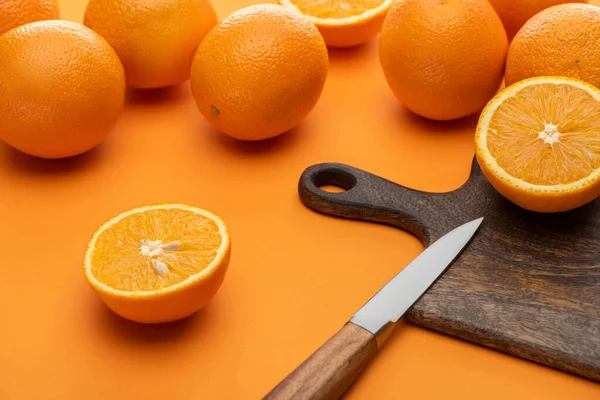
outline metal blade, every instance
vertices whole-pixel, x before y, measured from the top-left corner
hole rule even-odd
[[[365,329],[377,336],[389,325],[398,321],[405,313],[430,287],[446,270],[458,256],[469,242],[481,224],[483,218],[479,218],[456,228],[439,239],[427,248],[382,288],[361,308],[355,314],[349,321]]]

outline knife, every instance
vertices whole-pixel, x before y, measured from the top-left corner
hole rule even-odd
[[[406,312],[450,266],[470,241],[478,229],[483,219],[479,218],[462,225],[447,233],[428,247],[384,286],[333,336],[265,396],[263,400],[331,400],[340,398],[375,356],[393,329],[396,323]]]

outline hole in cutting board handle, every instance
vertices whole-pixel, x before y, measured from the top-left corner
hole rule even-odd
[[[330,193],[341,193],[346,192],[346,189],[343,188],[338,186],[332,185],[324,185],[319,187],[320,190]]]
[[[338,193],[348,191],[355,187],[357,181],[355,176],[348,172],[337,168],[328,168],[319,171],[312,176],[312,180],[313,184],[323,191],[330,193]]]

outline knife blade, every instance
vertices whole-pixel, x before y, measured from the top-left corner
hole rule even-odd
[[[447,233],[428,247],[384,286],[361,307],[342,328],[265,396],[265,400],[331,400],[340,398],[353,382],[375,356],[400,318],[410,309],[450,266],[461,253],[474,236],[483,221],[483,217],[466,223]]]
[[[406,312],[448,268],[468,243],[482,222],[483,218],[478,218],[454,229],[435,242],[420,254],[372,297],[363,307],[358,310],[350,320],[354,324],[366,329],[378,338],[380,342],[385,339],[386,329],[388,325],[397,322]]]

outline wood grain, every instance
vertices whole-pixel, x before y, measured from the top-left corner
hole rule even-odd
[[[409,322],[600,382],[600,200],[569,212],[550,214],[533,213],[520,208],[499,195],[487,181],[474,160],[471,174],[466,183],[455,191],[444,193],[429,193],[410,189],[364,171],[342,164],[329,163],[312,166],[303,173],[299,183],[299,194],[303,203],[315,211],[334,216],[387,224],[410,231],[428,245],[453,228],[480,216],[486,219],[473,240],[451,267],[407,313]],[[341,193],[326,192],[318,188],[324,185],[337,185],[348,190]]]
[[[268,400],[331,400],[340,398],[343,394],[376,354],[377,346],[375,336],[366,330],[351,323],[348,323],[326,342],[268,394],[263,399]]]

